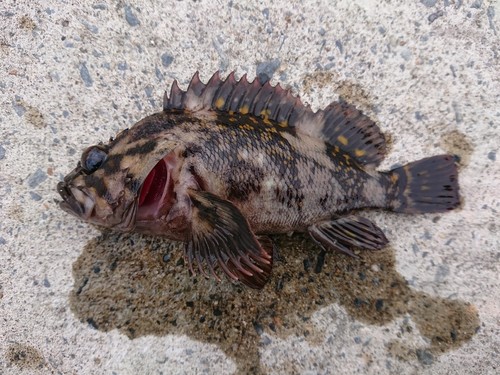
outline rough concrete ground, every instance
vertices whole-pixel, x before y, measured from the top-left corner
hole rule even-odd
[[[94,1],[90,2],[3,0],[0,5],[0,373],[13,374],[254,373],[495,374],[500,366],[499,194],[500,102],[500,3],[496,1],[434,1],[407,2],[383,1],[222,1]],[[440,215],[407,216],[377,212],[366,213],[385,231],[392,244],[381,253],[365,254],[358,260],[335,254],[323,254],[304,237],[280,238],[281,254],[271,281],[261,293],[229,284],[189,278],[177,244],[137,235],[102,234],[57,209],[55,184],[75,165],[83,148],[107,138],[161,107],[162,92],[177,78],[184,87],[197,69],[205,81],[215,70],[272,76],[317,109],[341,97],[369,113],[391,137],[391,150],[382,168],[447,151],[459,155],[462,209]]]

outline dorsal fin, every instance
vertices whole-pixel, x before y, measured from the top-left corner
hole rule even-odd
[[[314,112],[302,103],[299,97],[293,96],[291,92],[282,88],[279,84],[273,86],[268,82],[262,84],[258,78],[249,83],[245,74],[238,82],[232,72],[225,80],[221,80],[217,71],[205,85],[200,80],[197,71],[191,81],[186,91],[182,91],[174,80],[169,96],[166,92],[163,105],[164,111],[177,110],[186,110],[194,112],[202,110],[212,110],[228,112],[238,112],[244,115],[248,114],[265,118],[275,122],[281,127],[292,127],[299,133],[305,134],[320,139],[333,146],[337,147],[362,164],[378,166],[385,154],[386,141],[378,126],[367,116],[353,106],[345,102],[334,102],[324,109]]]

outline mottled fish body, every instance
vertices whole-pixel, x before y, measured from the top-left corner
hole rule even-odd
[[[453,157],[449,155],[433,156],[384,173],[376,170],[386,152],[385,137],[374,122],[351,105],[343,102],[332,103],[326,109],[315,112],[278,85],[263,84],[257,79],[249,83],[244,75],[238,82],[231,73],[225,81],[216,72],[206,85],[195,75],[186,91],[181,91],[175,81],[169,95],[165,94],[163,111],[147,117],[118,135],[108,143],[89,147],[76,168],[57,187],[63,199],[61,208],[91,223],[123,231],[135,231],[163,236],[185,242],[185,254],[192,272],[194,263],[205,276],[207,270],[218,279],[217,268],[222,269],[231,279],[240,281],[251,287],[261,288],[269,278],[272,267],[272,242],[263,235],[293,231],[308,232],[322,247],[353,255],[353,249],[378,250],[388,242],[381,229],[369,220],[348,211],[370,208],[379,208],[406,213],[444,212],[459,205],[457,172]]]

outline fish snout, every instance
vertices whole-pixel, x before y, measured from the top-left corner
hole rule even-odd
[[[95,203],[93,199],[82,189],[77,187],[71,186],[64,181],[60,181],[57,186],[57,190],[63,200],[63,201],[59,203],[60,208],[69,213],[77,217],[84,219],[88,219],[92,216],[94,209]]]

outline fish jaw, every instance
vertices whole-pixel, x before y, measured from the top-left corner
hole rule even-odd
[[[100,201],[100,198],[92,195],[86,188],[82,187],[74,186],[66,182],[58,182],[57,189],[63,200],[59,203],[59,207],[64,211],[86,222],[105,228],[112,228],[124,232],[132,231],[135,227],[135,219],[138,205],[136,200],[128,200],[128,204],[124,196],[117,202],[111,206]],[[117,210],[112,208],[117,206]]]
[[[57,189],[63,200],[59,204],[60,208],[64,211],[72,215],[87,221],[90,219],[94,211],[95,202],[93,198],[87,193],[82,189],[77,189],[79,188],[69,186],[66,182],[58,182]]]

